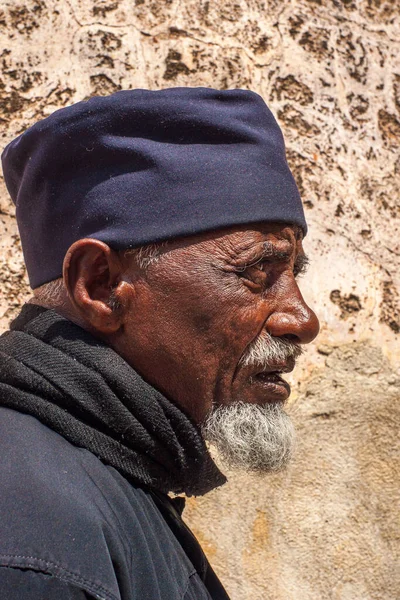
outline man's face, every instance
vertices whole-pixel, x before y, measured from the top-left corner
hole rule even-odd
[[[177,404],[198,423],[202,423],[213,406],[231,405],[238,402],[262,405],[267,403],[282,404],[290,393],[288,386],[276,373],[294,368],[294,358],[276,358],[260,372],[260,367],[246,365],[242,359],[251,344],[266,332],[272,336],[298,344],[306,344],[314,339],[319,329],[318,319],[303,300],[296,279],[305,262],[300,230],[296,227],[278,224],[263,224],[229,229],[216,233],[189,238],[167,246],[158,261],[139,274],[137,267],[130,265],[127,272],[134,282],[134,289],[124,330],[116,349],[146,380]]]

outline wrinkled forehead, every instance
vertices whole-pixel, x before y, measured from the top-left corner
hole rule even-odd
[[[287,254],[296,253],[301,249],[303,236],[303,232],[301,228],[296,225],[292,225],[277,223],[267,223],[248,227],[241,227],[223,234],[215,236],[215,241],[216,247],[225,252],[233,258],[237,256],[254,252],[262,252],[266,257],[270,251],[281,251]]]
[[[183,238],[169,241],[168,244],[169,248],[178,247],[214,245],[233,249],[244,250],[254,245],[267,240],[274,241],[285,240],[289,243],[295,245],[303,240],[304,234],[302,228],[295,224],[291,224],[276,222],[273,223],[266,222],[260,223],[223,228],[193,236]]]
[[[209,232],[168,241],[160,249],[160,254],[167,254],[172,253],[176,256],[181,253],[195,255],[199,258],[210,259],[217,258],[234,260],[244,255],[259,254],[267,255],[269,251],[276,253],[280,251],[286,254],[298,254],[302,252],[303,231],[300,227],[294,224],[264,223],[244,225],[220,229]]]

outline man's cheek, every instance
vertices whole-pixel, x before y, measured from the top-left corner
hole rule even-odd
[[[264,311],[256,306],[245,307],[245,308],[230,310],[225,316],[223,329],[227,336],[232,340],[247,344],[255,337],[259,334],[260,330],[263,326],[265,321],[265,311]]]
[[[208,334],[213,327],[213,319],[208,313],[204,312],[198,313],[200,312],[195,311],[192,316],[193,324],[196,333],[203,335]]]
[[[215,348],[219,350],[220,366],[223,368],[231,368],[235,366],[247,346],[257,334],[258,328],[255,326],[254,319],[250,320],[244,319],[242,315],[236,314],[232,310],[224,319],[218,331],[218,335],[215,330],[213,336]]]

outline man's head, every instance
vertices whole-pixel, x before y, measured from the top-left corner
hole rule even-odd
[[[67,151],[85,145],[87,168],[71,156],[64,157],[65,173],[50,175],[51,185],[43,184],[43,164],[39,184],[31,164],[21,167],[21,161],[6,179],[19,204],[19,221],[25,236],[29,268],[36,287],[61,272],[59,247],[52,255],[48,231],[45,240],[37,238],[30,244],[29,217],[41,226],[54,216],[60,229],[63,251],[63,283],[54,299],[38,297],[107,342],[148,381],[178,405],[203,428],[204,435],[217,444],[231,463],[258,471],[279,469],[290,454],[291,425],[281,409],[290,392],[279,374],[291,370],[303,344],[310,342],[318,332],[318,320],[301,297],[296,278],[307,262],[302,247],[305,223],[297,191],[285,160],[283,142],[277,124],[259,97],[247,92],[205,90],[172,92],[172,99],[165,90],[157,93],[160,106],[169,106],[163,120],[154,108],[155,96],[146,99],[153,109],[146,116],[146,104],[140,96],[140,112],[127,108],[128,119],[146,120],[133,135],[132,129],[138,126],[108,112],[110,106],[97,107],[102,126],[88,142],[82,136],[71,145],[70,137],[79,133],[77,111],[63,120]],[[38,216],[26,204],[27,184],[30,180],[43,201]],[[31,149],[40,138],[39,129],[25,143],[39,164],[41,154]],[[69,189],[71,222],[63,223],[59,217],[70,218],[64,202]],[[93,111],[82,108],[78,116],[89,122]],[[143,246],[143,240],[149,243],[142,252],[125,250],[130,246]],[[106,155],[99,167],[101,153],[95,144],[104,144]],[[96,164],[90,161],[93,150],[97,156]],[[4,163],[12,159],[13,147]],[[43,134],[48,139],[50,123]],[[130,139],[121,138],[123,130]]]
[[[115,252],[102,242],[88,239],[78,241],[68,250],[64,263],[64,281],[67,292],[61,304],[65,314],[107,342],[150,383],[179,405],[199,424],[203,424],[206,435],[220,446],[231,463],[255,470],[278,469],[289,458],[291,428],[281,409],[289,394],[289,387],[279,375],[291,371],[303,345],[311,341],[318,333],[318,321],[301,296],[296,278],[304,268],[306,260],[302,246],[302,233],[298,227],[276,224],[265,224],[259,226],[232,228],[169,243],[152,252],[147,261],[133,253]],[[253,440],[241,456],[233,447],[246,433]],[[249,414],[247,405],[261,407],[265,413],[253,409]],[[231,430],[235,423],[242,431]],[[239,402],[243,412],[238,413]],[[230,406],[235,412],[226,411]]]

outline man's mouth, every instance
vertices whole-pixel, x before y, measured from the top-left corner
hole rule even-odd
[[[290,387],[288,383],[280,376],[279,372],[262,372],[251,377],[252,384],[261,385],[265,390],[275,396],[279,396],[279,399],[285,400],[289,397],[290,393]]]
[[[293,370],[295,363],[294,359],[290,359],[286,363],[282,363],[275,365],[270,365],[262,370],[252,374],[250,377],[251,384],[261,386],[268,395],[272,396],[273,399],[284,401],[289,397],[291,389],[289,384],[281,377],[282,373],[287,373]]]

